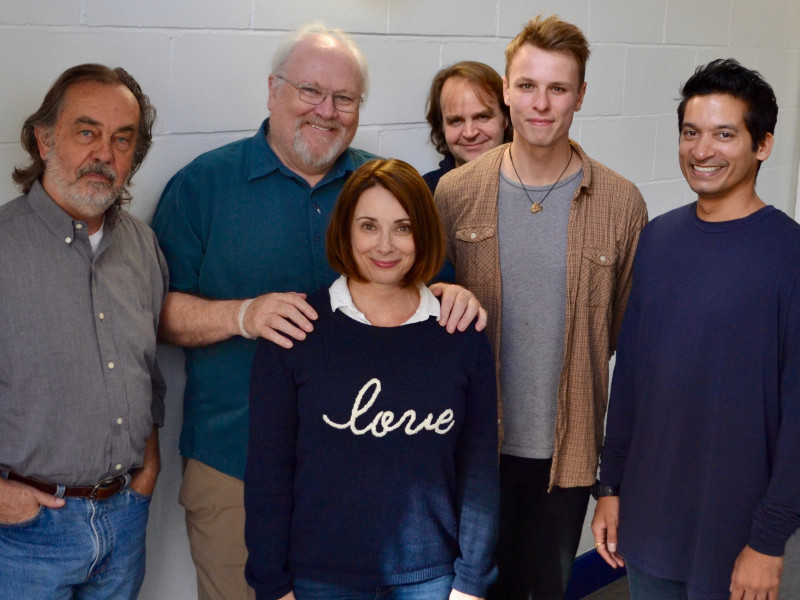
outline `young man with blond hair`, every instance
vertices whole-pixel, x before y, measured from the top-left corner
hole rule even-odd
[[[638,236],[647,219],[645,203],[635,185],[591,158],[569,136],[570,126],[586,95],[585,66],[590,50],[580,29],[553,16],[531,20],[507,48],[503,91],[514,129],[513,141],[490,151],[442,178],[435,194],[448,237],[448,258],[455,268],[456,282],[472,290],[489,313],[488,333],[494,345],[498,366],[504,439],[500,449],[501,509],[498,554],[499,579],[489,597],[506,599],[562,599],[580,537],[601,444],[608,386],[608,367],[630,287],[632,263]]]

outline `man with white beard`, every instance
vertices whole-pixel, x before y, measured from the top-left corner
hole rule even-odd
[[[23,124],[22,141],[32,160],[14,171],[13,178],[24,194],[0,208],[0,383],[0,595],[10,598],[136,599],[145,573],[145,537],[150,499],[159,469],[157,426],[164,422],[164,385],[155,361],[157,321],[168,287],[166,265],[152,230],[121,208],[131,198],[126,188],[151,146],[155,110],[134,79],[125,71],[88,63],[68,69],[52,85],[39,109]]]
[[[254,598],[244,579],[245,562],[243,486],[248,432],[248,381],[256,337],[262,337],[288,348],[311,332],[316,313],[305,300],[306,294],[331,284],[336,277],[325,255],[325,231],[337,197],[349,174],[374,155],[349,147],[358,126],[360,105],[369,88],[366,60],[348,34],[313,22],[290,34],[275,53],[269,80],[269,116],[255,135],[203,154],[177,173],[166,186],[152,222],[172,272],[171,290],[165,303],[160,334],[165,342],[185,347],[187,379],[180,450],[186,461],[180,500],[186,511],[187,528],[201,599],[227,600]],[[431,289],[442,298],[442,323],[451,331],[465,328],[478,315],[478,327],[485,326],[485,315],[472,294],[460,287],[438,284]]]

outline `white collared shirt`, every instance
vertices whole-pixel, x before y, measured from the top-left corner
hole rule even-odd
[[[340,310],[347,316],[360,323],[371,325],[365,316],[355,305],[347,284],[347,277],[341,275],[329,288],[331,307],[332,311]],[[440,305],[438,300],[424,284],[418,283],[417,288],[420,294],[420,303],[416,311],[403,325],[421,322],[433,317],[438,320],[440,316]]]

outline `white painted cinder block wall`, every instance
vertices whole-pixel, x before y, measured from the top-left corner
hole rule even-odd
[[[368,58],[373,86],[363,110],[355,145],[384,156],[403,158],[423,172],[435,167],[439,158],[427,140],[424,107],[429,81],[437,69],[461,59],[481,60],[503,72],[505,46],[525,21],[539,13],[555,13],[583,28],[592,44],[586,99],[571,134],[593,156],[640,185],[652,217],[693,199],[677,167],[676,97],[680,86],[696,66],[718,57],[733,57],[762,72],[775,88],[780,107],[775,149],[759,175],[758,191],[764,199],[796,217],[800,134],[800,0],[445,0],[300,0],[290,3],[274,0],[31,0],[0,0],[0,203],[18,195],[10,176],[14,165],[26,159],[18,144],[22,120],[35,110],[52,81],[67,67],[87,61],[123,66],[136,77],[159,111],[155,146],[135,179],[133,212],[148,222],[166,180],[197,154],[254,132],[266,114],[266,80],[272,51],[286,31],[314,18],[352,32]],[[153,502],[148,537],[148,572],[141,597],[146,600],[182,600],[195,597],[194,574],[185,537],[182,511],[176,502],[181,468],[176,444],[181,423],[182,353],[166,347],[161,354],[169,385],[167,423],[161,435],[163,469]]]

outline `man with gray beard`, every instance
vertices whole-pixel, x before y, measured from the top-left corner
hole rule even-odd
[[[0,208],[0,315],[0,512],[0,591],[8,598],[136,599],[145,571],[145,537],[150,499],[159,469],[157,426],[163,424],[165,388],[155,361],[157,323],[168,285],[166,264],[151,230],[121,208],[131,198],[126,187],[151,146],[155,110],[134,79],[122,69],[87,63],[67,70],[53,84],[39,109],[23,124],[22,141],[32,160],[29,165],[17,168],[12,176],[24,194]]]
[[[336,277],[325,255],[325,232],[335,201],[348,175],[374,155],[349,147],[357,130],[360,106],[369,89],[365,56],[348,35],[313,22],[290,34],[276,51],[269,80],[269,116],[255,135],[203,154],[177,173],[165,187],[152,223],[171,269],[171,286],[162,315],[161,339],[185,347],[187,379],[180,450],[186,461],[180,500],[186,511],[187,532],[198,575],[199,598],[221,600],[254,598],[244,579],[245,562],[243,482],[248,434],[248,381],[256,337],[262,337],[288,348],[311,332],[317,315],[305,300],[306,294],[331,284]],[[472,294],[460,287],[438,284],[431,289],[442,298],[442,322],[449,330],[464,329],[477,316],[480,329],[485,325],[485,315]]]

